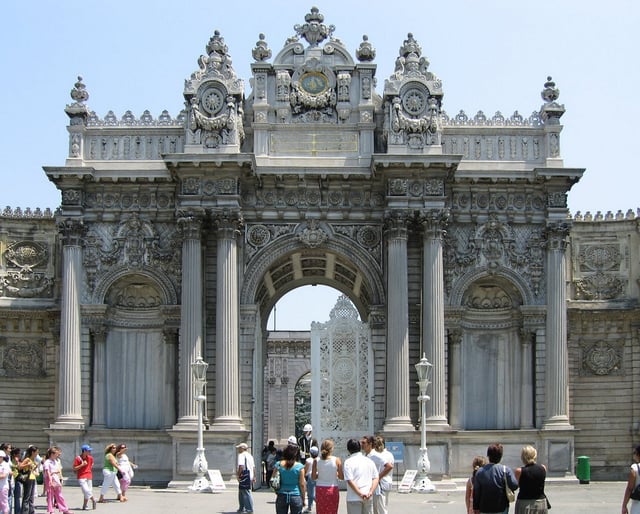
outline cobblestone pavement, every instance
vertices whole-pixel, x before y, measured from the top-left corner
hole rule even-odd
[[[104,514],[148,514],[161,512],[170,514],[198,512],[216,514],[235,514],[238,506],[236,482],[227,482],[225,491],[213,493],[195,493],[188,490],[188,486],[167,488],[132,487],[128,492],[129,501],[125,503],[116,502],[111,489],[107,504],[98,504],[97,510]],[[576,479],[555,483],[548,483],[546,487],[547,493],[552,505],[552,512],[559,514],[604,514],[620,512],[621,502],[625,486],[625,482],[593,482],[581,485]],[[454,490],[443,490],[429,494],[392,492],[390,499],[390,514],[424,514],[428,513],[449,514],[464,514],[464,483],[460,480]],[[256,514],[275,514],[275,495],[267,488],[254,491],[254,510]],[[78,486],[67,485],[63,491],[69,507],[74,511],[81,512],[82,497]],[[46,503],[44,498],[40,497],[36,499],[36,511],[46,513]],[[342,491],[339,514],[346,514],[345,493]],[[95,492],[97,497],[100,490],[96,487]]]

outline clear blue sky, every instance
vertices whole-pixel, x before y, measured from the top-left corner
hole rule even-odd
[[[314,4],[352,52],[366,33],[376,49],[378,92],[393,69],[398,50],[409,31],[413,33],[431,64],[429,69],[443,81],[444,109],[452,116],[462,109],[470,116],[481,110],[490,117],[499,110],[507,117],[517,110],[526,117],[542,105],[540,94],[547,75],[553,76],[567,111],[562,120],[561,152],[566,166],[587,168],[582,181],[572,189],[568,202],[572,212],[623,210],[640,208],[640,168],[636,152],[638,135],[640,70],[637,53],[640,48],[640,3],[636,0],[585,1],[573,0],[450,0],[440,3],[426,0],[354,2],[333,0],[315,1],[285,0],[228,2],[214,1],[61,1],[10,0],[2,6],[0,108],[3,173],[0,206],[56,208],[61,198],[42,170],[42,166],[64,165],[68,144],[64,109],[77,75],[82,75],[90,95],[88,106],[102,117],[111,109],[119,118],[129,109],[138,117],[146,108],[156,117],[165,109],[175,117],[183,107],[183,83],[197,67],[197,61],[214,30],[219,29],[227,44],[237,73],[249,84],[251,53],[261,31],[275,54]],[[311,317],[325,322],[336,298],[332,298],[326,314]]]

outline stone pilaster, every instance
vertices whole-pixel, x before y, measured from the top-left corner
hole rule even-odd
[[[423,239],[423,255],[422,342],[422,349],[433,366],[432,383],[431,389],[428,393],[431,397],[431,401],[427,403],[427,424],[433,426],[448,427],[446,400],[446,374],[444,308],[443,234],[443,229],[447,218],[446,214],[438,210],[433,210],[423,215],[421,221],[424,230]]]
[[[451,376],[450,377],[451,386],[450,391],[450,424],[452,428],[458,429],[462,429],[462,385],[461,381],[462,375],[462,356],[461,352],[462,334],[462,330],[453,330],[449,332],[449,344],[450,352],[449,357],[451,362],[450,369]]]
[[[202,352],[203,320],[202,315],[203,303],[202,245],[201,240],[202,220],[200,216],[188,213],[178,218],[178,226],[182,234],[182,265],[181,314],[179,356],[178,425],[191,424],[197,424],[198,416],[198,406],[195,396],[195,386],[190,365],[200,356],[204,357]]]
[[[214,221],[217,228],[217,257],[216,326],[216,411],[212,426],[214,430],[244,430],[240,413],[239,340],[239,288],[237,239],[242,220],[238,214],[223,213],[215,216]]]
[[[93,389],[92,427],[105,427],[106,385],[105,367],[106,355],[106,341],[107,331],[105,326],[95,326],[90,328],[93,344],[93,367],[94,371],[93,380]]]
[[[409,369],[408,309],[407,222],[406,213],[395,211],[386,220],[388,297],[387,354],[386,387],[386,416],[383,431],[404,431],[415,430],[410,418]]]
[[[74,219],[68,219],[59,225],[63,243],[63,259],[61,305],[61,317],[58,392],[56,420],[51,428],[83,429],[85,424],[81,412],[81,381],[80,334],[81,330],[80,311],[80,286],[82,274],[82,251],[81,242],[84,231],[82,221]]]
[[[533,375],[534,363],[532,349],[532,338],[534,334],[529,330],[523,329],[520,334],[521,344],[521,357],[522,375],[521,373],[520,426],[521,429],[530,429],[534,427],[533,414]]]
[[[546,329],[546,419],[542,428],[570,428],[569,415],[568,359],[566,295],[566,269],[565,254],[569,227],[563,223],[558,223],[547,228],[547,306]]]

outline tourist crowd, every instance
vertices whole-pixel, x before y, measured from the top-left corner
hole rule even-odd
[[[3,442],[0,446],[0,514],[35,514],[37,497],[44,498],[47,514],[53,514],[56,510],[62,514],[70,513],[63,492],[64,476],[61,458],[62,450],[56,446],[49,447],[42,457],[39,447],[31,445],[24,450]],[[86,444],[80,448],[80,453],[73,459],[72,468],[76,475],[78,483],[83,493],[83,503],[82,510],[96,509],[96,503],[106,503],[105,495],[112,486],[119,502],[127,501],[126,494],[137,467],[128,457],[126,444],[110,444],[105,448],[102,471],[103,477],[99,500],[95,500],[93,493],[93,472],[94,460],[91,446]]]

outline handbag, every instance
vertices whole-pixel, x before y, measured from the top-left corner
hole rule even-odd
[[[509,503],[511,503],[515,501],[515,494],[513,490],[511,490],[508,484],[506,469],[506,466],[503,466],[504,472],[504,481],[506,497]]]
[[[631,500],[640,500],[640,484],[639,484],[634,487],[634,488],[630,496]],[[636,463],[637,468],[636,472],[636,476],[640,476],[640,466]]]
[[[547,510],[550,510],[552,508],[548,498],[545,492],[545,497],[547,508]]]
[[[280,475],[278,471],[276,469],[272,475],[270,479],[270,486],[272,490],[276,492],[280,489],[281,485],[280,480]]]
[[[247,490],[251,488],[251,484],[250,471],[247,467],[247,460],[245,456],[245,464],[243,469],[240,475],[239,482],[239,488]]]

